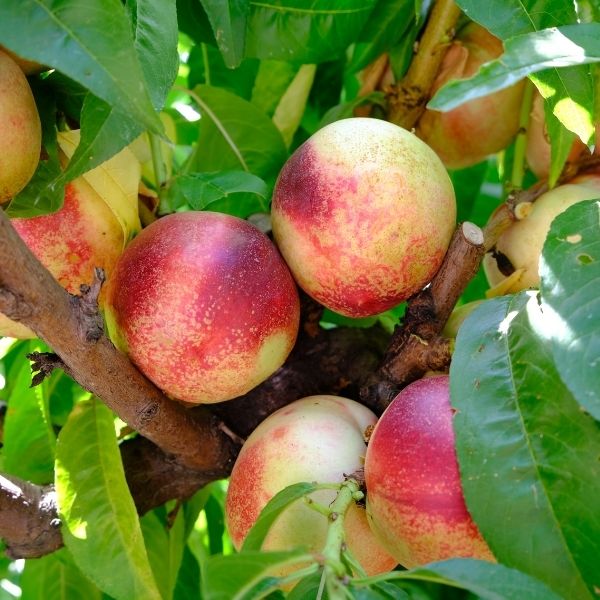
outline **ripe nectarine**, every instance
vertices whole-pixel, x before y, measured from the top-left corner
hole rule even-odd
[[[311,296],[327,307],[350,317],[369,316],[386,310],[401,302],[425,286],[440,266],[455,226],[456,210],[453,188],[445,169],[432,150],[411,133],[385,121],[365,118],[353,118],[335,122],[318,131],[293,154],[281,171],[274,192],[272,210],[273,233],[279,247],[299,285]]]
[[[220,402],[243,394],[263,381],[283,364],[294,344],[299,324],[299,301],[296,287],[287,267],[271,241],[253,225],[236,217],[212,212],[189,212],[169,215],[151,224],[129,245],[119,260],[107,287],[106,318],[111,338],[156,385],[176,399],[194,403]]]
[[[421,379],[407,386],[390,404],[377,423],[369,441],[365,464],[365,475],[367,491],[367,512],[371,527],[380,542],[403,566],[410,568],[430,562],[457,557],[468,557],[494,561],[493,556],[467,511],[463,496],[456,456],[449,391],[449,377],[441,375]]]
[[[517,133],[519,125],[519,112],[523,94],[523,81],[510,87],[477,99],[468,101],[448,112],[426,110],[417,123],[416,132],[419,137],[432,147],[448,168],[464,168],[482,161],[489,155],[504,149]],[[431,92],[433,94],[451,79],[463,79],[473,76],[482,64],[500,56],[503,51],[502,42],[476,23],[470,23],[461,30],[446,53]]]
[[[30,88],[25,76],[19,67],[7,54],[0,51],[0,202],[4,202],[19,193],[26,185],[33,175],[40,159],[41,141],[41,125],[36,105]]]
[[[230,480],[226,503],[226,517],[228,529],[235,546],[239,549],[253,524],[266,504],[275,494],[291,484],[300,482],[341,483],[344,477],[361,468],[366,447],[363,437],[364,429],[375,423],[376,417],[369,409],[349,399],[332,396],[321,395],[303,398],[275,412],[259,425],[246,441],[235,463]],[[263,545],[263,550],[289,550],[302,546],[310,552],[318,552],[323,549],[327,531],[327,519],[307,506],[301,501],[295,501],[279,516],[271,528]],[[368,528],[364,508],[352,504],[347,514],[345,523],[346,541],[351,551],[369,574],[387,571],[395,566],[396,561],[381,548]],[[328,506],[335,497],[335,490],[320,490],[310,495],[314,501]]]

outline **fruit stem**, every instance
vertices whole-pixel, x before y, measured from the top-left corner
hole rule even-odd
[[[317,502],[308,496],[304,496],[303,500],[308,507],[313,510],[323,515],[328,518],[330,517],[331,513],[331,508],[327,506]]]
[[[513,190],[522,189],[525,169],[525,158],[528,134],[533,96],[534,86],[531,81],[527,79],[525,83],[525,88],[519,118],[519,128],[515,142],[511,178],[511,186]]]
[[[342,484],[336,498],[330,506],[329,515],[329,524],[325,546],[323,551],[325,583],[330,600],[337,600],[347,597],[346,582],[348,575],[347,570],[341,558],[346,546],[344,526],[345,516],[349,508],[355,501],[355,497],[360,490],[359,485],[355,480],[349,479]]]
[[[167,171],[163,157],[160,138],[156,135],[149,132],[148,134],[150,142],[150,147],[151,151],[153,168],[155,176],[156,186],[156,190],[159,200],[163,201],[164,186],[167,180]]]
[[[454,28],[460,14],[460,10],[453,0],[436,0],[432,9],[423,34],[419,42],[418,48],[406,74],[389,98],[390,110],[388,116],[389,121],[409,130],[415,125],[424,110],[430,95],[430,91],[446,51],[454,36]]]

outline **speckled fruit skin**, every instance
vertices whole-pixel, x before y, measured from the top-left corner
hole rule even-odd
[[[40,261],[67,291],[74,294],[80,293],[80,285],[92,283],[94,274],[94,267],[101,267],[109,277],[125,245],[124,234],[119,222],[104,201],[82,177],[66,185],[63,207],[55,213],[31,218],[12,218],[11,222],[16,231]],[[0,335],[19,338],[32,338],[36,335],[28,328],[0,313]],[[103,293],[100,298],[101,304],[104,297]]]
[[[41,145],[41,124],[33,96],[25,75],[14,61],[4,53],[0,53],[0,202],[4,202],[19,193],[30,180],[39,162]]]
[[[525,269],[522,273],[504,293],[515,293],[525,289],[539,287],[539,260],[545,240],[553,220],[570,206],[580,201],[600,198],[600,175],[592,174],[576,177],[568,183],[557,187],[542,195],[533,203],[531,212],[523,219],[514,223],[499,239],[495,248],[506,256],[515,269]],[[493,287],[499,284],[505,277],[498,268],[496,261],[491,254],[486,254],[483,261],[484,270],[489,283]]]
[[[426,110],[418,121],[416,129],[417,135],[433,148],[447,167],[454,169],[467,167],[482,161],[489,155],[497,152],[508,146],[518,130],[520,108],[525,82],[520,82],[511,87],[465,103],[448,112]],[[504,50],[501,41],[482,27],[474,23],[470,23],[460,31],[445,55],[438,74],[432,88],[432,95],[448,81],[452,79],[463,79],[473,76],[482,64],[500,56]]]
[[[364,317],[382,312],[398,304],[425,286],[440,266],[455,226],[456,210],[454,191],[446,171],[434,153],[413,134],[385,121],[365,118],[353,118],[335,122],[318,131],[293,154],[280,173],[273,196],[272,223],[275,239],[297,282],[310,295],[328,308],[350,317]]]
[[[467,511],[463,497],[455,449],[455,440],[452,425],[452,411],[449,399],[449,377],[444,375],[421,379],[409,385],[395,398],[379,420],[370,439],[366,456],[365,471],[367,491],[367,511],[371,528],[383,546],[406,568],[455,557],[468,557],[494,561],[493,556]]]
[[[344,481],[344,474],[350,474],[362,467],[366,448],[363,436],[365,428],[375,423],[376,417],[369,409],[349,399],[332,396],[320,395],[303,398],[275,412],[259,425],[246,441],[238,457],[231,474],[225,509],[227,526],[235,547],[239,549],[251,527],[268,501],[278,492],[291,484],[301,482],[337,483]],[[262,546],[263,550],[290,550],[302,545],[314,553],[323,549],[327,530],[327,519],[308,507],[301,501],[296,501],[279,516],[270,530]],[[353,505],[347,514],[345,529],[350,550],[369,574],[388,571],[396,565],[396,561],[382,550],[369,529],[364,509]],[[335,490],[321,490],[310,495],[314,500],[328,506],[335,497]]]
[[[297,290],[290,273],[271,241],[250,223],[229,215],[207,212],[191,212],[168,215],[148,227],[126,248],[107,287],[106,322],[112,339],[157,386],[176,399],[192,403],[209,403],[227,400],[243,394],[259,384],[283,364],[295,342],[299,321],[299,300]]]

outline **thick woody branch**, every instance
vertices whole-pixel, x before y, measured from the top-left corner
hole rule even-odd
[[[451,351],[450,342],[439,336],[457,301],[468,283],[476,273],[484,253],[484,240],[482,231],[476,225],[467,222],[460,225],[455,232],[442,265],[428,287],[409,300],[407,310],[401,326],[395,331],[381,366],[369,379],[361,391],[362,401],[377,412],[382,412],[401,389],[430,370],[438,370],[448,367]]]
[[[454,36],[454,28],[460,14],[460,10],[453,0],[436,0],[431,12],[417,50],[406,75],[395,87],[388,96],[389,109],[388,120],[406,129],[411,129],[421,116],[430,97],[430,92],[445,53]]]
[[[28,326],[52,348],[70,375],[84,387],[99,397],[129,425],[189,467],[204,470],[232,459],[235,445],[219,430],[216,418],[206,410],[198,410],[192,414],[182,406],[170,400],[137,370],[127,358],[117,350],[101,331],[96,314],[90,315],[88,295],[97,293],[98,282],[85,289],[82,298],[74,298],[63,289],[33,255],[15,231],[4,213],[0,212],[0,311]]]
[[[56,550],[62,546],[62,538],[60,530],[60,522],[57,515],[55,497],[53,486],[39,486],[5,475],[0,477],[0,535],[6,544],[6,553],[10,558],[31,557],[38,557]]]

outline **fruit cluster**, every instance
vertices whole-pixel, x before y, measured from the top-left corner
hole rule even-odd
[[[349,317],[373,316],[399,304],[426,287],[442,264],[456,223],[456,197],[446,169],[466,167],[507,146],[517,131],[523,84],[518,85],[445,114],[426,111],[413,133],[384,121],[366,118],[345,119],[324,127],[297,149],[284,166],[274,188],[271,219],[274,241],[247,221],[215,212],[190,212],[167,215],[141,230],[136,211],[142,169],[134,153],[127,148],[104,164],[65,185],[64,207],[51,215],[11,219],[20,236],[65,289],[73,294],[92,279],[94,267],[103,267],[109,281],[99,300],[111,340],[168,396],[185,403],[217,403],[241,396],[268,378],[285,362],[295,343],[301,314],[297,285],[325,307]],[[320,395],[301,399],[269,416],[246,440],[232,472],[226,508],[229,531],[238,549],[269,499],[290,484],[302,481],[338,482],[363,468],[368,493],[366,507],[353,506],[346,517],[347,547],[369,575],[390,570],[397,562],[407,567],[456,556],[495,560],[465,507],[454,446],[448,376],[436,375],[412,383],[397,396],[380,419],[352,399]],[[546,193],[531,208],[530,215],[506,232],[484,264],[490,284],[510,293],[537,285],[537,261],[552,218],[575,202],[600,195],[600,175],[586,175]],[[22,192],[39,164],[42,127],[27,79],[13,58],[0,50],[0,126],[8,133],[0,138],[0,203]],[[481,64],[502,54],[501,42],[472,23],[463,29],[445,56],[434,91],[451,78],[471,76]],[[297,502],[274,523],[263,547],[275,551],[302,545],[317,553],[324,545],[327,523],[305,503]],[[0,335],[31,338],[35,333],[0,314]],[[546,174],[549,160],[545,146],[536,152],[532,134],[528,159],[534,171]],[[78,132],[59,133],[62,164],[71,156]],[[326,489],[311,495],[312,503],[329,504],[335,492]],[[364,431],[375,426],[367,446]],[[490,120],[502,126],[489,129]]]

